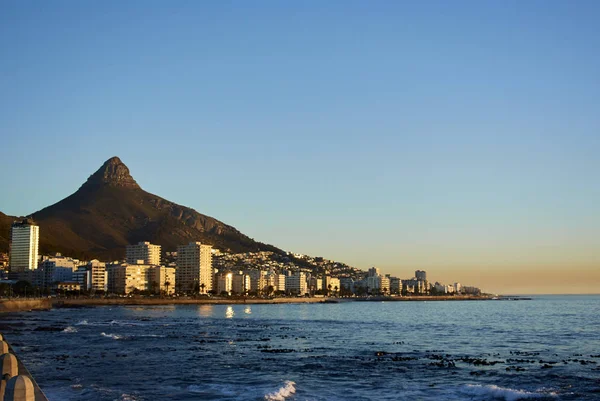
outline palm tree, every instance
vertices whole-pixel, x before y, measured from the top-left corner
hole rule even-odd
[[[332,287],[332,286],[330,283],[328,286],[328,290],[327,294],[329,297]]]
[[[203,294],[204,292],[204,290],[206,286],[203,282],[201,285],[200,283],[200,288],[202,292]]]
[[[335,286],[334,289],[336,296],[338,292],[338,286]]]
[[[169,286],[172,284],[168,281],[165,281],[164,286],[165,284],[166,290],[167,295],[169,295]]]

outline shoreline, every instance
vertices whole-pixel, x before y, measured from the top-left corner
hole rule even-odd
[[[140,297],[122,298],[41,298],[7,299],[0,300],[0,313],[4,313],[57,308],[69,308],[120,305],[126,306],[179,305],[235,305],[246,304],[250,305],[297,304],[313,304],[317,303],[326,304],[357,302],[422,302],[467,301],[514,300],[528,300],[532,298],[522,297],[496,297],[488,295],[480,296],[408,296],[400,297],[382,296],[339,298],[335,297],[284,297],[267,299],[261,298],[189,298],[185,297],[179,298],[144,298]]]
[[[292,304],[321,303],[325,304],[355,302],[416,302],[433,301],[437,302],[444,301],[485,301],[492,300],[492,296],[419,296],[415,297],[370,297],[350,298],[320,297],[274,298],[270,299],[254,298],[139,298],[88,298],[54,299],[52,303],[53,307],[88,307],[114,305],[131,305],[135,306],[154,305],[228,305],[248,304],[250,305],[263,304]]]

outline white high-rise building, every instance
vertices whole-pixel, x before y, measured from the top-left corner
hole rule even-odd
[[[302,272],[296,272],[295,274],[286,277],[285,286],[287,292],[293,294],[302,296],[308,292],[308,289],[306,273]]]
[[[230,296],[233,288],[233,274],[230,272],[223,272],[225,273],[220,273],[216,275],[216,289],[218,296],[225,292]]]
[[[81,289],[95,292],[99,291],[106,292],[108,289],[108,272],[106,268],[106,264],[95,259],[73,271],[73,281],[77,281],[80,285]]]
[[[94,291],[107,291],[108,274],[105,263],[101,262],[96,259],[94,259],[87,264],[86,269],[91,272],[91,278],[90,289]]]
[[[247,272],[250,277],[251,283],[251,292],[257,292],[258,295],[262,295],[262,292],[266,289],[267,285],[267,272],[263,270],[251,270]]]
[[[238,295],[245,295],[251,288],[251,280],[249,275],[242,272],[238,272],[238,273],[233,275],[232,280],[232,292]]]
[[[126,248],[126,259],[128,264],[139,264],[139,261],[144,261],[140,264],[153,265],[160,266],[161,252],[161,246],[152,244],[149,242],[140,242],[135,245],[128,245]]]
[[[179,246],[177,250],[177,258],[176,281],[179,290],[187,292],[197,290],[202,293],[206,293],[213,289],[212,249],[211,245],[204,245],[199,242],[192,242],[187,245]]]
[[[26,219],[20,222],[13,222],[11,229],[10,255],[9,264],[11,272],[20,272],[37,269],[38,265],[39,229],[31,219]]]

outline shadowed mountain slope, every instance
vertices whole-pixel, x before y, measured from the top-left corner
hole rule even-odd
[[[233,227],[211,217],[201,214],[190,208],[179,205],[144,191],[131,176],[127,167],[118,157],[113,157],[105,162],[75,193],[53,205],[34,213],[32,217],[40,226],[40,253],[62,252],[67,255],[88,259],[96,257],[107,260],[124,258],[126,245],[146,241],[162,245],[164,251],[176,250],[177,245],[187,244],[190,240],[210,244],[223,251],[238,252],[265,250],[283,252],[273,246],[256,242]],[[12,222],[13,218],[0,215],[0,225],[5,220]],[[0,242],[6,234],[2,228]]]
[[[9,247],[9,243],[10,229],[11,225],[16,218],[11,216],[8,216],[1,212],[0,213],[0,252],[8,252]]]

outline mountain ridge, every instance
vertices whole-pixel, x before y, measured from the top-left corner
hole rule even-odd
[[[30,215],[40,227],[40,253],[59,252],[84,259],[101,258],[108,260],[123,259],[126,245],[144,241],[160,244],[166,251],[174,251],[178,245],[182,245],[192,241],[198,241],[209,244],[224,251],[239,252],[266,250],[283,253],[283,251],[271,245],[260,243],[242,233],[234,227],[209,216],[202,214],[191,208],[177,204],[143,190],[132,177],[127,166],[117,157],[113,157],[108,160],[82,184],[76,192],[54,204],[46,207]],[[15,218],[1,214],[0,223],[9,227]],[[9,247],[0,233],[0,249]]]

